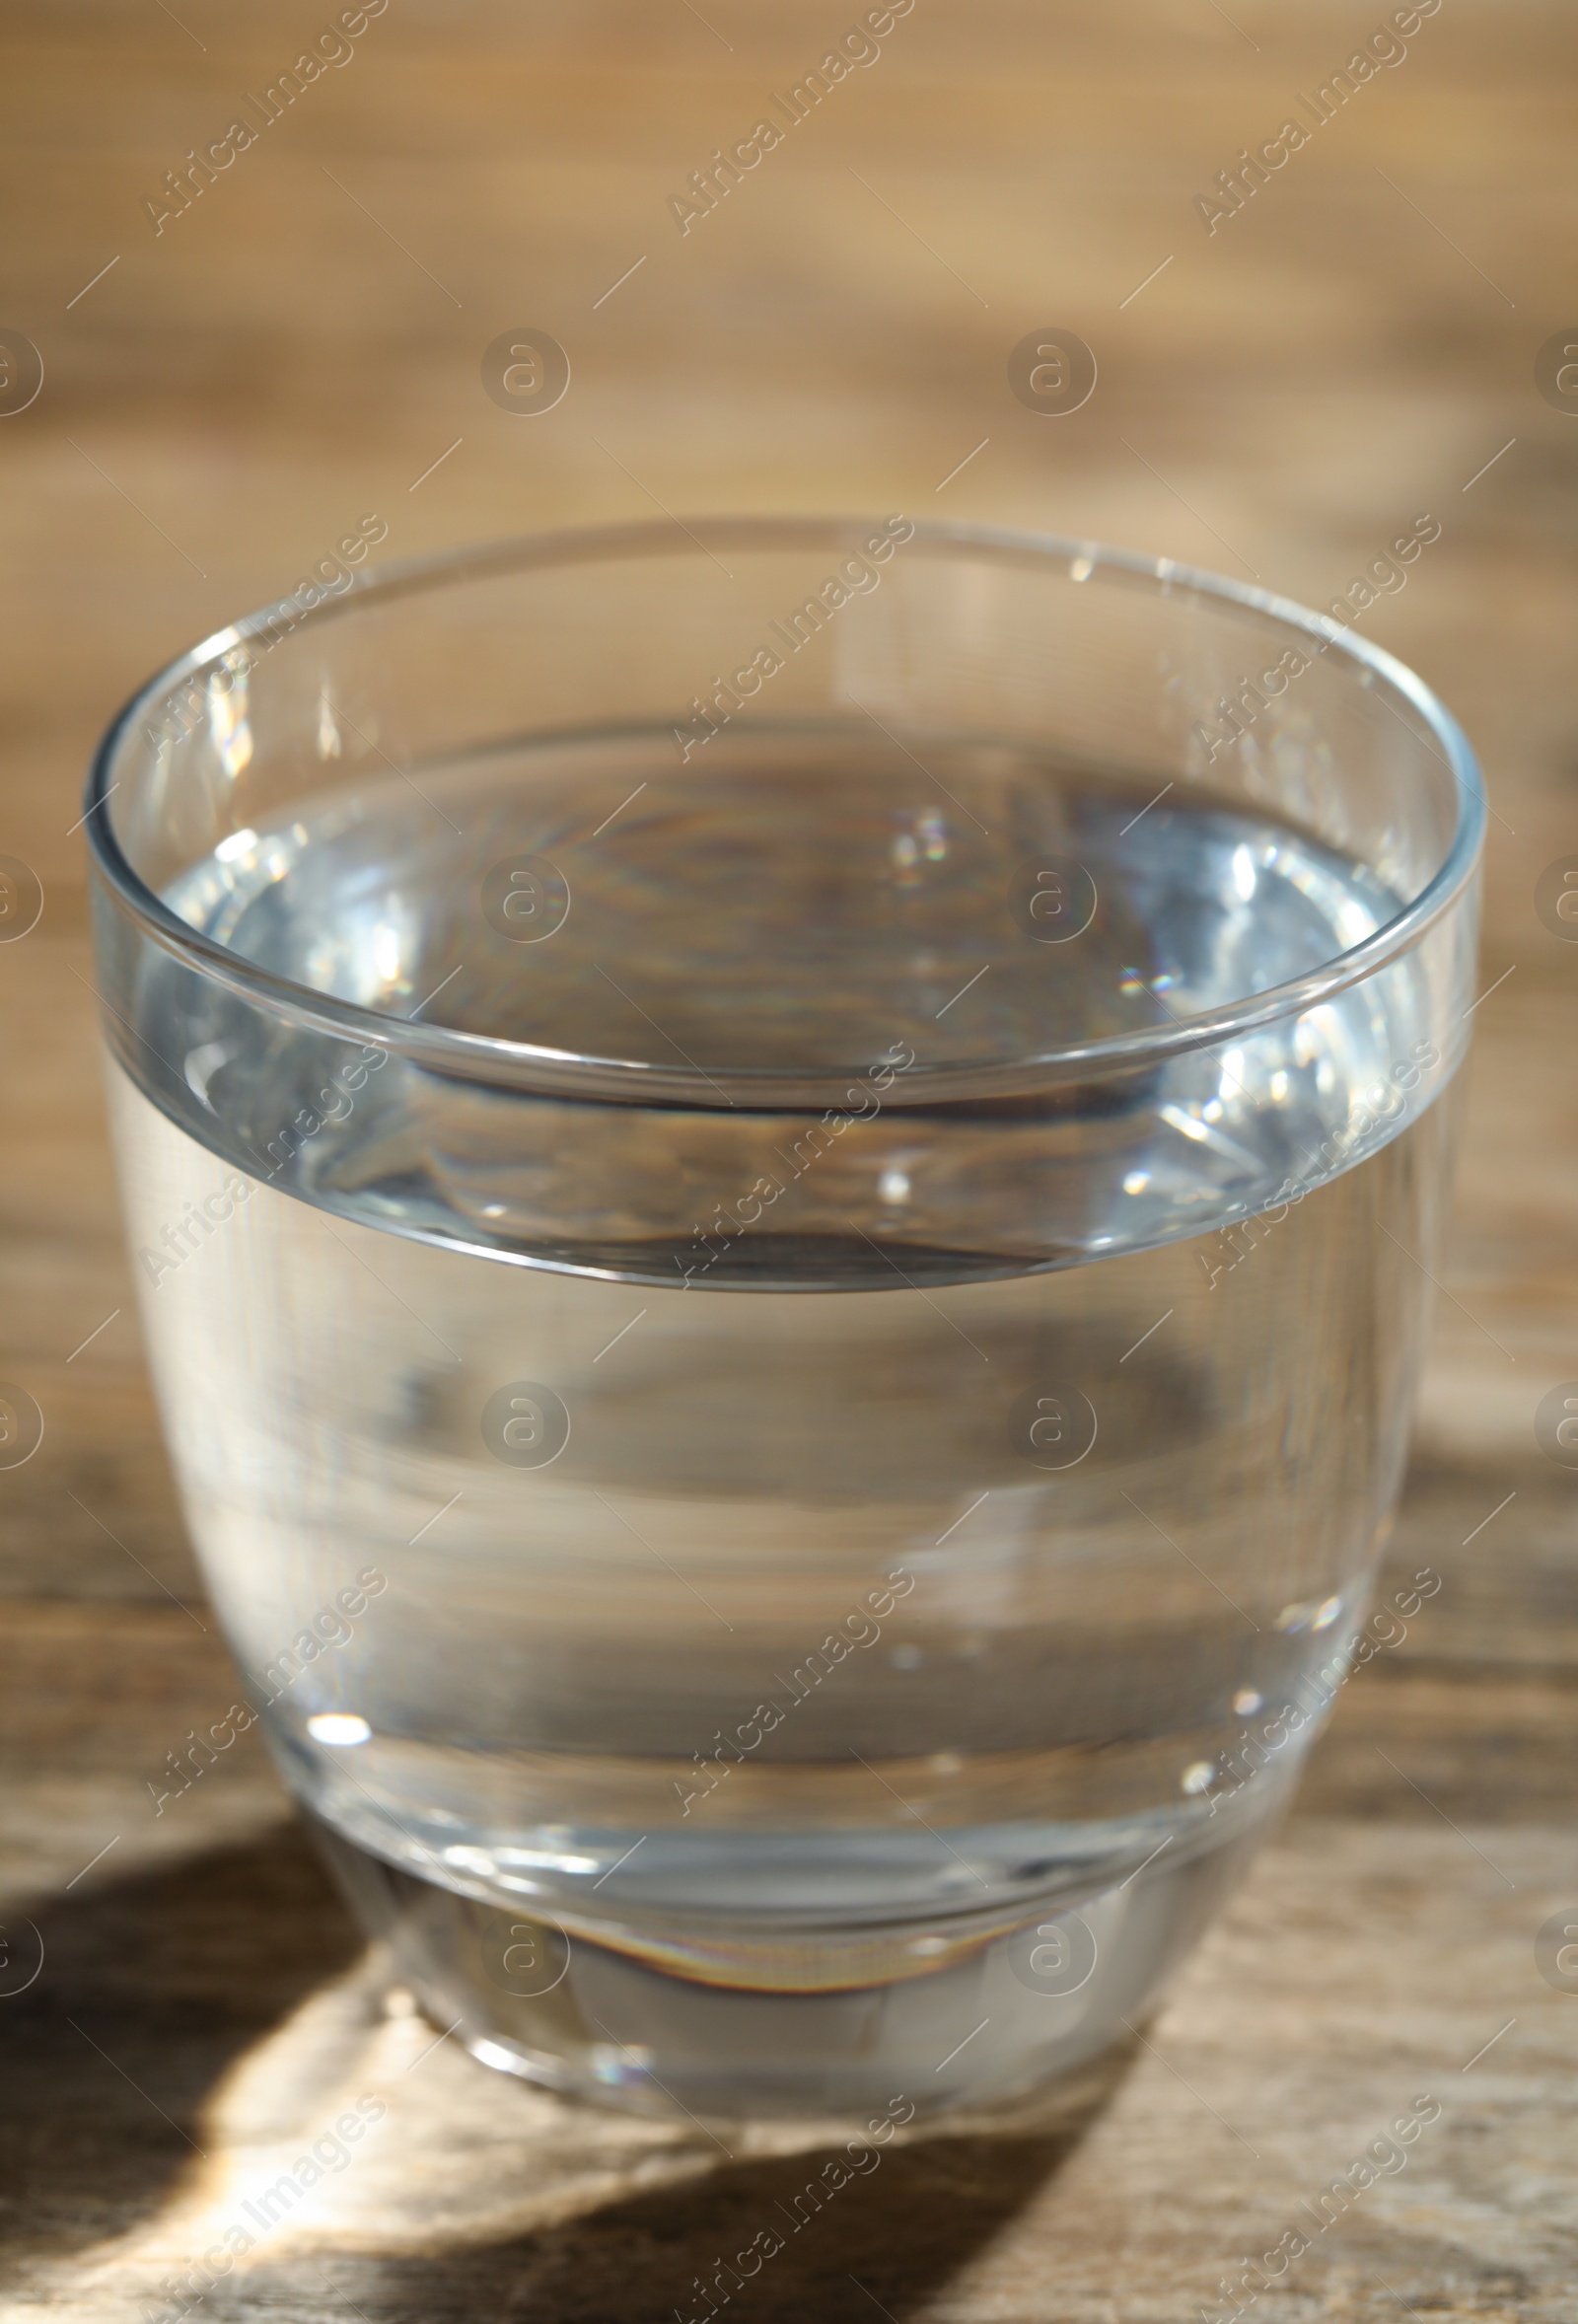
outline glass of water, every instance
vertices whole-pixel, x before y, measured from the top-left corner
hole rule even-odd
[[[1188,570],[1061,540],[873,521],[736,520],[562,535],[317,585],[208,640],[151,683],[106,739],[89,787],[97,938],[118,1152],[149,1347],[187,1518],[242,1676],[243,1703],[150,1783],[154,1813],[254,1718],[394,1972],[488,2065],[653,2114],[1009,2118],[1135,2025],[1256,1850],[1350,1666],[1402,1464],[1443,1200],[1472,968],[1482,799],[1462,733],[1414,676],[1328,618]]]

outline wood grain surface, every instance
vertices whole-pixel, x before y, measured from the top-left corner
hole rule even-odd
[[[177,1511],[143,1366],[104,1130],[84,897],[79,782],[96,733],[146,671],[241,610],[282,593],[366,511],[398,555],[563,522],[759,507],[898,509],[1108,538],[1327,604],[1420,511],[1442,535],[1362,625],[1441,689],[1480,751],[1492,794],[1485,935],[1455,1226],[1393,1567],[1440,1571],[1441,1591],[1344,1692],[1290,1822],[1144,2039],[1041,2136],[897,2146],[734,2305],[743,2316],[1006,2324],[1172,2324],[1197,2316],[1562,2320],[1578,2312],[1578,1999],[1541,1977],[1536,1932],[1578,1900],[1578,1482],[1536,1443],[1540,1399],[1578,1372],[1578,1088],[1571,1066],[1578,955],[1536,911],[1541,872],[1578,847],[1573,658],[1578,418],[1539,392],[1540,349],[1578,320],[1572,141],[1578,20],[1545,0],[1444,0],[1213,233],[1196,202],[1387,21],[1380,0],[919,1],[715,210],[680,230],[673,199],[858,19],[836,0],[394,0],[179,213],[160,184],[330,25],[327,0],[65,0],[3,10],[0,323],[43,357],[37,399],[0,421],[0,849],[43,883],[38,925],[1,948],[0,1367],[46,1415],[40,1451],[0,1478],[4,1769],[0,1792],[0,2194],[9,2315],[103,2321],[172,2313],[159,2287],[356,2095],[387,2108],[350,2167],[194,2311],[225,2320],[655,2319],[703,2313],[692,2279],[817,2161],[760,2133],[733,2142],[570,2109],[487,2073],[386,1997],[250,1739],[157,1821],[143,1778],[232,1688]],[[1245,2267],[1419,2094],[1440,2106],[1408,2156],[1252,2302]],[[1008,352],[1044,325],[1074,329],[1098,352],[1098,389],[1079,413],[1049,421],[1009,396]],[[571,353],[570,394],[528,424],[481,392],[482,350],[520,325],[550,330]]]

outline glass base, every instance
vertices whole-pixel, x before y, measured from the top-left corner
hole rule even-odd
[[[688,1957],[681,1971],[653,1931],[599,1925],[597,1935],[431,1882],[363,1850],[304,1807],[303,1811],[363,1926],[389,1949],[395,1974],[439,2026],[452,2027],[479,2062],[582,2100],[666,2119],[895,2122],[979,2114],[1015,2126],[1140,2023],[1263,1839],[1268,1818],[1230,1827],[1219,1844],[1171,1860],[1171,1848],[1117,1888],[1058,1898],[1038,1914],[917,1934],[915,1926],[799,1932],[769,1948],[777,1968],[766,1970],[761,1940],[712,1941],[703,1978]]]

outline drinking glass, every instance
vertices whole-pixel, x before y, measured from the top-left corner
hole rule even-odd
[[[1443,1201],[1472,963],[1482,796],[1464,736],[1415,676],[1332,619],[1192,570],[1070,541],[911,522],[726,519],[557,535],[319,583],[208,639],[150,683],[109,731],[88,790],[114,1131],[147,1340],[186,1517],[241,1674],[239,1703],[149,1782],[158,1807],[254,1721],[397,1978],[483,2062],[568,2092],[661,2115],[1009,2119],[1137,2025],[1263,1838],[1355,1657],[1402,1464]]]

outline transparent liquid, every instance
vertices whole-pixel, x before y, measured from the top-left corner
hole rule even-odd
[[[628,2103],[815,2114],[881,2104],[901,2089],[927,2110],[1012,2097],[1101,2047],[1155,1989],[1280,1800],[1334,1686],[1397,1485],[1422,1311],[1444,1076],[1405,980],[1136,1081],[959,1124],[880,1109],[806,1156],[798,1124],[552,1104],[390,1063],[342,1083],[333,1120],[283,1138],[324,1067],[289,1031],[143,1006],[142,1030],[214,1114],[200,1140],[117,1075],[118,1128],[155,1365],[192,1528],[251,1704],[362,1902],[426,1996],[490,2062]],[[662,784],[593,843],[586,763],[573,752],[506,755],[350,797],[195,867],[171,901],[237,950],[317,986],[404,1015],[448,978],[430,1020],[601,1053],[735,1063],[1006,1056],[1266,987],[1355,942],[1397,907],[1370,875],[1287,829],[1189,798],[1154,805],[1110,777],[964,752],[926,755],[948,795],[886,753],[858,757],[858,784],[820,744],[777,739],[681,780],[649,742],[603,746],[600,800],[662,768]],[[476,909],[485,873],[518,851],[552,859],[575,901],[549,942],[496,941]],[[996,902],[1048,843],[1088,867],[1103,903],[1087,934],[1056,948]],[[747,1227],[702,1236],[726,1135],[743,1168],[777,1150],[782,1197]],[[1285,1710],[1284,1737],[1243,1780],[1246,1737]],[[568,1212],[603,1272],[562,1271]]]

